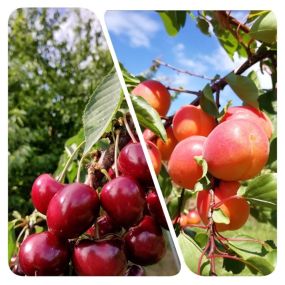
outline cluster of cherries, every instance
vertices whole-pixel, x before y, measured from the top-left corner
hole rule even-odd
[[[23,274],[31,276],[38,275],[64,275],[68,274],[94,276],[133,275],[140,275],[145,274],[142,267],[157,263],[164,255],[166,251],[166,244],[161,227],[168,229],[158,196],[153,186],[148,166],[140,143],[131,142],[122,148],[118,157],[118,167],[120,176],[115,177],[103,185],[102,189],[95,190],[91,186],[80,183],[74,183],[67,185],[60,183],[48,174],[42,174],[33,183],[31,195],[34,206],[38,211],[46,216],[48,230],[40,233],[31,234],[21,243],[18,255],[19,266]]]

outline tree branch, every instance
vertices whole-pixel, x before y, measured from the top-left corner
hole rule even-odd
[[[201,94],[201,92],[199,91],[194,91],[181,88],[176,88],[168,86],[166,86],[167,89],[173,91],[178,92],[191,94],[196,96],[200,96]]]
[[[214,79],[205,76],[196,74],[189,71],[180,69],[173,66],[158,59],[154,59],[153,62],[156,64],[164,66],[173,70],[177,72],[186,74],[190,76],[196,77],[207,80],[211,81]]]

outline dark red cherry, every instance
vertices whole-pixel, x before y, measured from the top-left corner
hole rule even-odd
[[[27,237],[22,243],[19,250],[19,260],[20,266],[23,271],[26,275],[33,276],[37,275],[44,276],[62,275],[68,265],[70,257],[67,243],[63,242],[54,234],[50,232],[43,232],[41,233],[33,234]]]
[[[82,240],[75,246],[72,259],[74,268],[78,275],[87,276],[112,276],[123,275],[127,268],[127,260],[124,252],[124,248],[122,240],[116,237],[111,237],[113,238],[92,241],[90,240]]]
[[[143,190],[139,186],[136,181],[129,177],[122,177],[122,176],[114,179],[105,184],[102,189],[100,196],[101,204],[104,209],[114,222],[119,225],[127,228],[135,224],[142,219],[145,205],[145,199]]]
[[[156,192],[154,191],[150,191],[147,195],[146,199],[147,205],[147,207],[151,215],[155,220],[158,224],[166,229],[168,229],[168,227],[165,216],[163,212],[162,206],[161,206],[159,198]]]
[[[119,155],[118,158],[118,167],[120,172],[126,176],[129,176],[141,182],[145,182],[145,180],[149,181],[151,180],[151,176],[143,151],[142,147],[140,143],[129,143],[121,150]]]
[[[40,212],[44,214],[46,214],[47,209],[50,201],[55,194],[56,193],[64,187],[64,184],[62,184],[55,180],[51,175],[47,174],[41,174],[34,182],[32,188],[31,195],[33,204],[36,209]]]
[[[125,275],[128,276],[144,276],[145,274],[143,267],[135,264],[133,264],[129,266]]]
[[[103,215],[97,219],[96,224],[92,225],[92,227],[87,230],[86,234],[87,234],[94,238],[98,238],[97,237],[101,238],[107,235],[112,233],[116,233],[120,231],[121,229],[121,227],[117,224],[107,215]],[[96,232],[96,228],[97,226],[97,231],[99,232]]]
[[[151,216],[145,216],[144,218],[138,225],[131,228],[129,230],[124,237],[126,250],[126,254],[129,260],[137,264],[142,265],[150,265],[156,263],[164,256],[166,249],[165,241],[162,232],[161,228],[159,227]]]
[[[73,183],[65,187],[52,198],[49,204],[47,212],[47,224],[49,229],[60,237],[68,239],[75,238],[85,232],[94,222],[98,215],[100,207],[99,198],[97,192],[92,188],[87,185],[79,183]]]

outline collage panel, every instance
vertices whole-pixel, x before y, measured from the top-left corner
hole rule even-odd
[[[277,22],[274,12],[261,10],[257,11],[213,11],[209,10],[201,11],[109,11],[105,13],[105,20],[120,67],[146,143],[159,151],[160,159],[152,155],[152,161],[179,244],[184,260],[190,271],[198,275],[207,276],[266,276],[275,270],[277,255]]]
[[[99,20],[93,12],[79,8],[19,8],[10,15],[8,26],[9,56],[8,79],[9,91],[8,98],[9,144],[8,255],[9,267],[14,274],[22,276],[174,276],[180,271],[180,264],[164,213],[151,174],[135,125],[121,87]],[[159,174],[161,166],[160,154],[155,144],[150,142],[148,155],[158,163],[154,168]],[[145,103],[138,99],[137,106],[142,109],[140,115],[152,120],[159,118],[156,113],[151,113]]]

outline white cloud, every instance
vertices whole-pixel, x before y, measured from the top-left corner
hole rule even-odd
[[[246,60],[243,58],[239,58],[237,54],[234,57],[234,61],[231,60],[223,48],[219,45],[216,49],[209,53],[204,54],[200,53],[195,54],[190,57],[186,54],[186,48],[182,43],[178,43],[173,49],[173,53],[175,57],[176,65],[177,63],[183,68],[188,68],[190,72],[191,72],[208,77],[210,77],[209,73],[210,74],[214,75],[214,73],[218,73],[223,74],[232,70],[233,70],[243,63]]]
[[[159,24],[148,16],[140,12],[118,11],[109,11],[106,15],[106,23],[109,31],[113,33],[118,36],[121,36],[127,39],[132,47],[150,47],[150,41],[160,29]]]

